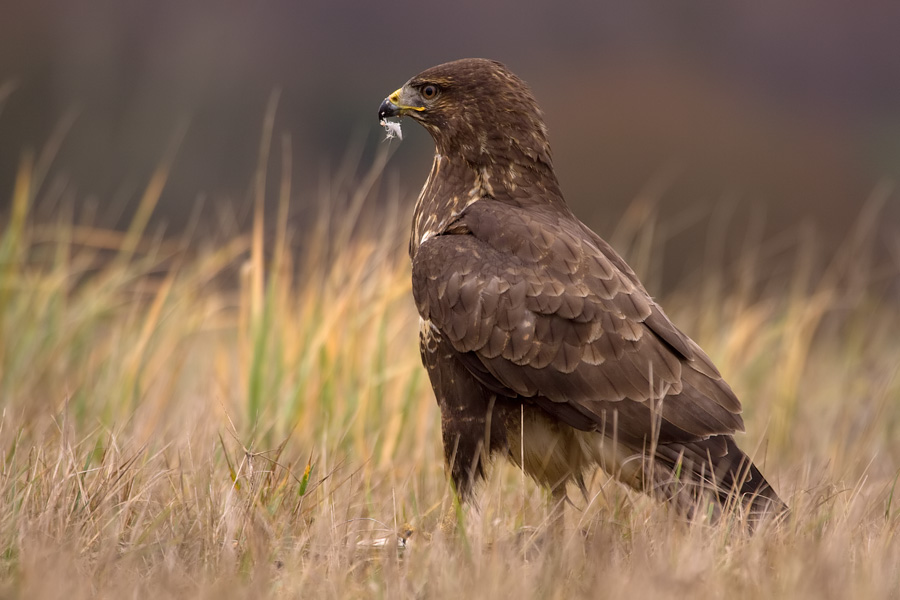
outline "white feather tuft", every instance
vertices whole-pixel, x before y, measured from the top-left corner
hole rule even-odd
[[[399,122],[389,121],[382,119],[379,123],[385,128],[386,134],[385,140],[390,140],[396,137],[402,142],[402,134],[401,127]]]

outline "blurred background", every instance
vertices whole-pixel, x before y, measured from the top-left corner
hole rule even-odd
[[[8,211],[16,170],[25,151],[39,152],[60,130],[62,143],[37,200],[95,207],[100,225],[125,227],[153,171],[175,144],[173,165],[153,221],[177,233],[201,201],[210,223],[223,208],[249,223],[249,202],[267,101],[279,89],[273,161],[278,163],[277,136],[291,134],[293,171],[292,220],[301,231],[312,204],[328,201],[335,177],[360,180],[385,144],[375,116],[381,100],[421,69],[456,58],[478,56],[499,59],[530,83],[545,112],[562,187],[576,214],[605,236],[641,210],[657,211],[666,229],[665,273],[669,282],[691,272],[693,261],[713,251],[736,252],[749,242],[778,239],[786,248],[805,235],[826,253],[838,247],[868,201],[881,202],[871,243],[887,263],[900,262],[900,197],[891,185],[900,174],[900,3],[884,0],[850,3],[833,0],[758,1],[740,3],[473,1],[433,4],[403,0],[388,2],[223,2],[33,0],[5,3],[0,20],[0,215]],[[405,121],[403,142],[390,141],[393,156],[370,196],[375,204],[396,193],[409,210],[428,172],[433,148],[425,131]]]

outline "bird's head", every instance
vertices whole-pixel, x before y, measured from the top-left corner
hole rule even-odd
[[[550,151],[543,116],[528,86],[499,62],[483,59],[462,59],[430,68],[412,78],[382,102],[378,115],[380,120],[393,117],[410,117],[427,129],[434,139],[438,153],[449,157],[459,155],[472,164],[481,165],[501,157],[516,163],[540,162],[550,167]]]

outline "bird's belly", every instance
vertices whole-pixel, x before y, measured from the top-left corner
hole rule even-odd
[[[507,434],[509,458],[536,481],[553,489],[565,484],[571,480],[581,486],[583,475],[598,466],[606,473],[635,488],[640,488],[642,476],[642,461],[640,455],[599,432],[578,430],[550,417],[541,408],[523,404],[521,411],[513,413],[507,421]]]

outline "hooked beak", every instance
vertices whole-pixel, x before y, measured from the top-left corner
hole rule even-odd
[[[390,97],[384,99],[379,109],[378,116],[379,121],[382,121],[386,118],[399,116],[400,112],[400,108],[390,100]]]
[[[379,121],[392,117],[403,117],[411,111],[421,112],[426,108],[423,106],[417,106],[404,103],[401,97],[404,88],[400,88],[384,99],[379,109],[378,115]]]

